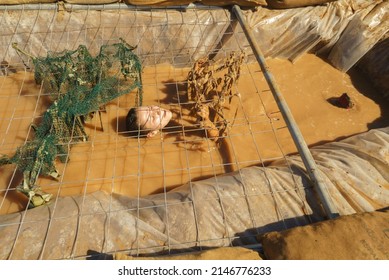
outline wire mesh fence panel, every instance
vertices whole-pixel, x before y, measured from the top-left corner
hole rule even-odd
[[[171,118],[168,124],[152,137],[129,136],[125,120],[131,107],[139,107],[136,88],[128,88],[126,93],[115,96],[115,92],[95,108],[92,115],[82,113],[81,127],[85,132],[85,139],[67,138],[59,144],[69,151],[62,160],[55,158],[57,176],[53,179],[38,168],[38,176],[31,189],[37,188],[50,197],[45,205],[31,209],[31,197],[20,192],[20,187],[26,181],[18,165],[6,164],[0,166],[0,212],[3,218],[0,226],[8,235],[1,258],[85,258],[91,250],[101,253],[128,252],[135,255],[159,252],[172,253],[180,249],[199,249],[210,246],[228,246],[240,244],[256,244],[255,238],[264,224],[274,223],[274,228],[288,228],[292,217],[284,207],[284,202],[292,197],[299,206],[292,224],[309,222],[310,209],[306,208],[304,198],[306,191],[287,165],[283,180],[277,183],[266,168],[261,169],[264,180],[255,184],[247,178],[244,168],[252,166],[263,167],[276,160],[288,160],[288,155],[296,150],[283,118],[258,66],[253,60],[251,48],[237,22],[228,10],[220,8],[163,9],[143,10],[132,8],[95,10],[91,7],[83,10],[61,11],[56,9],[0,10],[0,57],[2,61],[0,81],[0,154],[9,157],[36,138],[37,130],[58,100],[51,84],[53,72],[42,72],[42,79],[36,82],[34,59],[57,55],[76,50],[83,45],[94,59],[101,53],[101,47],[125,42],[142,65],[141,77],[143,97],[142,106],[157,106],[171,112]],[[96,84],[77,78],[92,75],[92,70],[78,67],[66,74],[65,78],[78,86],[91,87],[83,93],[88,99]],[[105,64],[100,63],[95,80],[102,81],[102,77],[123,71],[123,64],[113,64],[107,60]],[[75,116],[68,125],[72,135],[80,124]],[[125,85],[125,77],[109,84],[110,89]],[[41,231],[33,241],[28,239],[29,232]],[[237,185],[232,187],[227,178],[234,178]],[[102,75],[102,67],[111,66],[106,74]],[[271,198],[260,206],[262,196]],[[276,221],[267,219],[270,212],[276,217]],[[68,105],[67,110],[75,109],[76,105]],[[212,222],[212,217],[217,217],[217,222]],[[65,88],[64,95],[71,91]]]

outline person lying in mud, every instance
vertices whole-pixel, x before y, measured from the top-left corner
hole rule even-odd
[[[142,106],[135,108],[131,108],[128,113],[126,117],[126,129],[130,136],[146,137],[149,138],[154,136],[163,128],[167,125],[172,117],[172,112],[166,109],[164,109],[158,106],[153,105],[151,106]]]

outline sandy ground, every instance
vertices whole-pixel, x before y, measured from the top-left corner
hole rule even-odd
[[[127,137],[124,133],[124,119],[134,99],[132,94],[119,98],[107,106],[107,111],[102,113],[103,130],[98,116],[85,126],[90,137],[87,143],[73,143],[68,163],[57,163],[61,176],[58,181],[42,177],[38,183],[44,190],[58,196],[74,195],[100,190],[137,197],[168,190],[188,182],[236,170],[249,165],[264,165],[273,160],[297,151],[291,137],[261,72],[256,64],[244,65],[237,89],[241,97],[235,97],[225,112],[231,126],[226,137],[217,144],[204,136],[203,132],[196,128],[196,120],[189,115],[184,82],[189,69],[176,69],[169,65],[160,65],[144,69],[144,105],[156,104],[173,111],[173,119],[162,133],[151,139],[136,139]],[[311,146],[345,137],[389,124],[389,115],[385,100],[376,93],[364,76],[353,70],[344,74],[314,55],[305,55],[294,64],[288,61],[272,59],[267,62],[301,130],[307,144]],[[39,123],[39,118],[49,105],[49,99],[41,94],[41,87],[35,84],[32,73],[20,72],[0,78],[0,154],[10,155],[32,135],[30,123]],[[0,214],[13,212],[26,208],[26,199],[14,189],[21,182],[21,174],[15,171],[15,166],[0,166]],[[352,109],[338,108],[330,103],[329,99],[339,96],[343,93],[348,93],[355,105]]]

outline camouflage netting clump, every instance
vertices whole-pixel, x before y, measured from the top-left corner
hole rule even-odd
[[[84,45],[80,45],[77,50],[58,53],[49,53],[47,57],[32,57],[35,71],[35,79],[37,84],[43,84],[44,90],[52,96],[53,102],[44,114],[39,125],[31,124],[35,132],[35,137],[19,148],[14,155],[10,157],[5,155],[0,157],[0,165],[9,164],[16,164],[18,169],[23,173],[23,183],[17,188],[30,199],[29,207],[33,207],[45,204],[51,199],[51,194],[44,193],[35,183],[40,175],[56,178],[60,177],[55,162],[58,157],[63,162],[67,161],[71,142],[86,141],[88,137],[83,126],[83,121],[107,103],[120,96],[137,89],[135,100],[135,106],[142,106],[142,95],[141,64],[139,59],[133,52],[134,48],[123,41],[115,44],[102,46],[98,55],[93,57]],[[14,47],[18,52],[28,55],[20,49],[14,43]]]

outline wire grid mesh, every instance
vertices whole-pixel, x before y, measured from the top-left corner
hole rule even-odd
[[[12,43],[17,42],[19,47],[34,56],[45,56],[49,51],[56,52],[75,49],[81,44],[86,45],[90,52],[96,54],[101,45],[116,42],[121,38],[131,45],[137,46],[135,51],[143,63],[144,106],[154,104],[173,111],[173,117],[168,126],[154,138],[144,139],[127,137],[124,122],[125,116],[133,104],[134,97],[132,93],[119,98],[108,104],[105,111],[84,126],[90,138],[85,142],[69,143],[71,150],[68,162],[58,165],[61,176],[57,181],[46,178],[39,178],[38,185],[47,192],[54,194],[51,211],[60,211],[56,206],[60,197],[76,196],[81,199],[78,220],[77,233],[89,229],[80,227],[82,217],[96,218],[101,214],[107,215],[105,238],[116,231],[110,232],[110,212],[133,212],[137,218],[145,208],[163,208],[167,219],[174,206],[168,199],[170,189],[185,184],[191,185],[198,180],[212,177],[218,185],[219,175],[235,171],[239,177],[242,168],[249,166],[266,166],[268,162],[280,159],[288,160],[287,154],[296,151],[283,119],[256,63],[251,62],[251,51],[245,36],[227,9],[213,8],[139,10],[135,8],[96,11],[86,5],[84,10],[68,12],[55,9],[40,9],[0,10],[0,25],[3,31],[0,37],[2,66],[0,80],[0,154],[12,155],[17,147],[31,140],[33,136],[30,124],[39,122],[51,102],[44,84],[35,84],[31,60],[16,53],[12,48]],[[225,112],[231,126],[217,144],[206,136],[190,114],[188,99],[186,93],[186,80],[189,69],[198,58],[207,57],[216,60],[226,58],[232,51],[245,51],[247,58],[242,67],[240,80],[235,89],[237,94]],[[27,201],[16,189],[22,178],[14,165],[1,166],[0,193],[0,212],[4,215],[18,211],[21,223],[15,225],[15,236],[13,246],[8,258],[12,258],[13,252],[18,245],[18,235],[30,224],[44,223],[47,232],[38,258],[45,258],[45,244],[55,220],[32,220],[28,218]],[[96,191],[105,191],[113,201],[115,193],[134,198],[136,202],[130,208],[118,210],[109,206],[106,213],[98,213],[86,208],[84,201]],[[282,204],[275,194],[279,192],[295,192],[304,206],[304,191],[297,184],[285,190],[274,189],[268,180],[266,194],[272,194],[274,201],[273,208],[285,228],[289,228]],[[138,238],[132,248],[109,249],[107,243],[102,242],[101,252],[127,251],[139,255],[150,249],[139,245]],[[228,229],[235,220],[225,217],[225,234],[214,239],[223,239],[227,245],[234,245],[239,237]],[[216,190],[221,207],[233,207],[232,201],[266,193],[244,193],[238,197],[225,197]],[[172,221],[165,223],[166,242],[158,250],[172,252],[179,247],[168,238]],[[144,197],[156,193],[162,193],[164,198],[148,206],[142,206],[140,202]],[[249,206],[248,210],[252,238],[261,233]],[[202,240],[199,232],[196,242],[188,242],[189,247],[204,248],[212,239]],[[76,237],[71,249],[70,258],[86,257],[77,252],[78,242]],[[173,203],[186,203],[190,207],[203,202],[194,200]],[[199,215],[194,211],[194,220]],[[11,226],[3,223],[0,227]]]

